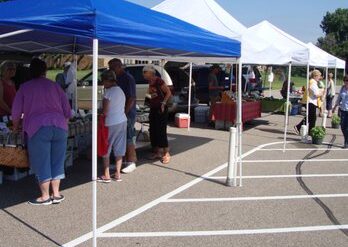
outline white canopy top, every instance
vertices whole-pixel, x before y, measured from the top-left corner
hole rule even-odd
[[[318,65],[316,66],[324,67],[328,66],[329,68],[333,68],[344,69],[345,67],[345,61],[340,59],[321,49],[312,43],[310,42],[307,44],[310,49],[311,61],[312,64],[319,63],[314,60],[320,61],[322,63],[324,62],[321,60],[325,59],[327,60],[327,64],[326,66],[322,66]],[[315,66],[317,65],[312,65]]]
[[[320,67],[334,67],[336,63],[335,57],[326,52],[310,42],[307,45],[310,50],[310,64],[311,66]]]
[[[212,32],[226,37],[238,39],[241,35],[247,28],[239,22],[227,12],[218,4],[213,0],[166,0],[154,7],[152,9],[172,16],[192,24],[199,27],[203,28]]]
[[[282,65],[291,62],[295,65],[306,65],[308,61],[309,51],[306,44],[281,30],[267,21],[263,21],[247,29],[242,38],[242,62],[252,64],[267,64]]]
[[[244,64],[273,64],[282,65],[291,62],[295,64],[307,64],[308,56],[308,49],[306,44],[296,39],[277,28],[268,22],[264,21],[248,29],[240,23],[213,0],[166,0],[161,3],[152,9],[164,13],[165,13],[217,34],[232,38],[238,39],[242,41],[242,48],[241,59]]]

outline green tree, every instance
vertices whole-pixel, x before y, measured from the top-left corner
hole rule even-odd
[[[332,54],[345,60],[348,61],[348,10],[346,7],[345,9],[339,8],[334,11],[333,13],[327,12],[322,21],[320,26],[325,34],[325,37],[318,38],[318,46]]]

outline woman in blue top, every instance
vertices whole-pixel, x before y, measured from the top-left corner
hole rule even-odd
[[[341,129],[344,136],[344,141],[343,148],[348,148],[348,76],[347,74],[344,78],[344,84],[341,89],[336,102],[333,112],[335,112],[337,107],[339,107],[340,111],[341,123]]]

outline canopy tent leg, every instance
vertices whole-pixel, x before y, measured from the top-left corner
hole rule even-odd
[[[73,45],[73,60],[74,66],[76,70],[74,81],[75,85],[73,86],[75,86],[74,95],[74,110],[76,114],[78,110],[78,108],[77,101],[78,103],[77,96],[77,67],[78,69],[77,65],[77,61],[76,48],[77,43],[76,45],[76,38],[77,40],[76,36],[74,36]]]
[[[334,74],[335,72],[334,86],[333,91],[334,89],[334,93],[336,93],[337,78],[337,68],[335,65],[335,70]]]
[[[92,99],[92,180],[93,206],[92,213],[93,221],[92,219],[93,225],[93,247],[97,247],[97,130],[98,96],[98,39],[93,39],[93,76]]]
[[[308,113],[310,112],[308,111],[309,105],[309,85],[310,77],[310,73],[309,69],[310,71],[309,62],[307,65],[307,74],[306,91],[306,96],[305,94],[306,100],[306,118],[305,116],[306,122],[306,131],[307,129],[306,137],[306,141],[308,141],[309,131],[309,121],[308,117],[309,117]]]
[[[243,167],[242,160],[242,63],[240,59],[239,58],[238,67],[238,94],[237,113],[237,124],[238,144],[238,150],[237,154],[239,158],[239,186],[242,186],[242,165]]]
[[[285,112],[285,120],[284,133],[284,137],[283,152],[285,152],[286,147],[287,133],[289,118],[289,105],[290,91],[291,73],[292,65],[290,61],[289,66],[288,76],[287,91],[286,107]]]
[[[229,90],[231,94],[233,91],[232,86],[233,88],[233,76],[234,64],[231,64],[230,73],[230,87]]]
[[[188,114],[189,118],[188,123],[188,131],[190,131],[191,119],[191,102],[192,86],[192,70],[193,64],[191,61],[190,66],[189,83],[189,87],[188,104]]]
[[[327,93],[324,94],[323,97],[323,101],[322,108],[323,106],[322,113],[322,125],[325,129],[326,128],[327,114],[328,116],[327,106],[326,108],[327,104],[326,99]],[[326,67],[326,71],[325,76],[326,76],[325,81],[325,91],[326,93],[327,92],[328,82],[328,77],[329,69],[330,68]]]
[[[269,84],[269,96],[271,99],[272,95],[272,82],[270,79]],[[271,65],[270,69],[271,67],[270,72],[271,73],[273,73],[273,70],[271,69],[273,69]]]

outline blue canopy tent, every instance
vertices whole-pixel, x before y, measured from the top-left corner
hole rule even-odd
[[[12,51],[56,53],[72,53],[81,54],[92,53],[92,39],[99,39],[99,54],[125,56],[186,57],[212,57],[227,58],[231,63],[231,57],[240,57],[240,42],[219,36],[174,18],[122,0],[83,0],[73,1],[67,0],[53,1],[16,0],[0,3],[0,34],[1,40],[0,51]]]
[[[98,54],[126,57],[144,57],[177,61],[184,61],[193,62],[197,61],[238,63],[240,55],[240,42],[217,35],[164,14],[121,0],[78,0],[74,1],[68,0],[53,1],[41,0],[11,0],[0,4],[0,52],[10,53],[19,51],[33,53],[54,53],[93,54],[93,143],[92,148],[93,156],[92,160],[93,172],[92,176],[93,182],[93,232],[87,234],[87,238],[93,238],[93,245],[96,246],[97,232],[97,202],[96,198],[97,156],[96,142],[97,138],[97,88]],[[73,246],[82,242],[78,240],[67,246]]]

